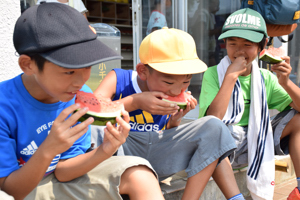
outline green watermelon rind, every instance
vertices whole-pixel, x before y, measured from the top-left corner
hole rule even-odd
[[[121,116],[121,111],[119,111],[111,113],[98,113],[90,111],[87,112],[87,113],[78,119],[78,121],[82,122],[90,117],[93,117],[94,119],[94,123],[93,121],[92,125],[105,126],[107,122],[111,121],[111,124],[116,124],[116,118],[117,116]],[[77,111],[76,109],[75,113]]]
[[[185,110],[187,106],[187,102],[179,102],[171,101],[166,99],[162,99],[162,100],[170,103],[174,103],[178,105],[179,107],[178,111],[180,111],[180,109],[181,109]]]
[[[277,58],[273,56],[267,52],[264,53],[264,54],[259,57],[259,59],[270,64],[274,64],[279,63],[283,61],[281,58]]]

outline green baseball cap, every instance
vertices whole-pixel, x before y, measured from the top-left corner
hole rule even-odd
[[[225,23],[222,29],[222,34],[219,36],[219,40],[230,37],[236,37],[243,38],[256,43],[260,42],[262,40],[264,36],[268,37],[267,32],[266,25],[265,21],[261,15],[261,14],[256,11],[249,8],[244,8],[246,9],[240,9],[233,13],[227,18]]]

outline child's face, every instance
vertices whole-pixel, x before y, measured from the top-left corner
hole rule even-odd
[[[149,91],[159,91],[164,93],[169,96],[176,96],[180,94],[181,92],[186,90],[190,83],[192,76],[193,75],[174,75],[162,73],[155,70],[151,70],[151,74],[149,71],[147,78],[147,86]]]
[[[260,50],[258,43],[254,43],[248,40],[241,38],[235,37],[231,37],[226,39],[226,47],[227,53],[232,63],[237,57],[244,56],[247,62],[247,65],[251,66],[252,61],[256,58]]]
[[[38,84],[39,96],[35,98],[45,103],[52,103],[60,101],[66,102],[71,100],[89,78],[90,77],[91,67],[89,67],[78,69],[69,69],[58,66],[50,62],[46,61],[44,65],[44,68],[42,72],[36,70],[34,75],[36,83]]]

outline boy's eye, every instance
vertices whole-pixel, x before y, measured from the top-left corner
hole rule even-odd
[[[187,81],[182,83],[187,84],[191,82],[189,81]]]
[[[70,75],[74,73],[74,71],[67,71],[69,72],[65,72],[65,74]]]
[[[165,81],[164,80],[165,83],[170,85],[173,84],[173,83]]]

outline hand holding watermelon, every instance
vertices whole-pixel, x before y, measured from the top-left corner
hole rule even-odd
[[[120,116],[116,118],[118,125],[117,127],[108,122],[106,127],[104,130],[104,135],[103,142],[100,146],[100,148],[108,157],[112,156],[125,141],[128,136],[130,130],[129,119],[129,113],[124,110],[123,109],[121,113],[123,117],[123,120]]]
[[[81,106],[78,104],[74,104],[67,108],[62,111],[55,120],[51,128],[50,132],[45,140],[38,149],[46,149],[45,153],[46,152],[53,157],[57,156],[56,155],[66,151],[71,147],[76,140],[77,140],[88,131],[88,126],[93,122],[93,118],[88,118],[81,123],[74,126],[77,122],[79,118],[86,114],[87,109],[82,109],[72,115],[69,118],[67,117]]]
[[[273,65],[271,66],[271,70],[276,73],[276,75],[278,79],[279,84],[285,88],[285,87],[288,83],[290,81],[289,76],[292,70],[292,67],[290,65],[290,57],[288,56],[282,56],[281,58],[286,62],[281,62]]]
[[[174,113],[172,114],[168,124],[168,129],[171,128],[179,126],[183,117],[191,110],[195,108],[197,104],[197,100],[192,96],[190,91],[186,92],[183,92],[179,95],[176,97],[169,98],[166,100],[165,101],[175,100],[178,101],[175,103],[179,104],[184,107],[182,107]],[[180,100],[182,102],[178,102]],[[173,102],[175,101],[170,101]]]
[[[166,115],[171,114],[177,111],[179,108],[176,103],[173,103],[162,101],[163,98],[168,98],[169,96],[164,94],[163,92],[151,91],[152,92],[149,91],[145,92],[139,93],[132,95],[134,98],[134,103],[132,104],[136,105],[135,110],[140,109],[148,112],[155,115]]]
[[[106,98],[98,94],[96,97],[93,93],[87,93],[82,91],[78,91],[76,95],[75,102],[81,105],[81,108],[88,107],[88,112],[83,116],[79,119],[79,121],[83,121],[89,117],[93,117],[94,119],[93,125],[105,126],[107,122],[111,122],[113,124],[117,123],[116,122],[116,117],[121,116],[121,111],[125,109],[124,108],[123,104],[118,102],[113,102],[108,98]]]

